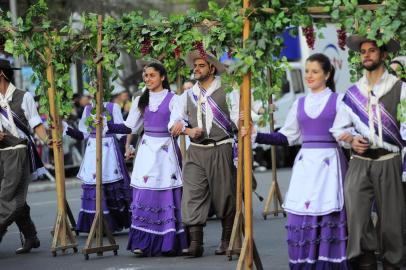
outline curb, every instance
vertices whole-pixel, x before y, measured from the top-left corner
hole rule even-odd
[[[52,191],[56,190],[56,184],[57,183],[48,181],[44,183],[43,182],[39,183],[34,183],[36,182],[31,183],[28,188],[28,192],[32,192],[31,193],[35,192],[39,192]],[[81,187],[82,183],[83,182],[79,181],[75,178],[67,178],[65,181],[65,189],[70,189],[77,188]]]

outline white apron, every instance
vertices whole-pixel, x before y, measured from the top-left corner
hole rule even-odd
[[[342,209],[344,203],[341,167],[338,150],[334,148],[315,149],[315,148],[310,149],[302,148],[299,152],[295,160],[289,187],[285,199],[283,206],[286,211],[294,214],[303,215],[325,215]]]
[[[116,147],[113,137],[104,137],[102,141],[102,184],[115,182],[123,179],[123,175],[120,169],[118,158],[118,153],[120,153]],[[77,177],[82,180],[84,184],[96,184],[96,138],[89,137],[86,148],[82,163],[79,171]]]
[[[175,146],[172,137],[152,137],[144,134],[138,147],[137,154],[134,163],[134,167],[131,178],[131,186],[141,189],[162,190],[170,189],[180,187],[182,186],[182,176],[179,162],[175,150]]]

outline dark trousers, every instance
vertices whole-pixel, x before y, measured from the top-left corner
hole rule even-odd
[[[377,161],[367,160],[355,157],[350,160],[345,183],[345,194],[348,228],[348,239],[347,254],[349,259],[357,257],[366,252],[373,252],[379,248],[384,260],[395,265],[400,265],[403,258],[403,242],[405,223],[405,213],[403,188],[401,180],[402,170],[402,163],[400,155],[387,160]],[[378,222],[376,228],[373,225],[371,218],[371,209],[374,198],[375,200],[378,217]]]
[[[26,213],[27,211],[26,199],[29,181],[30,181],[30,176],[27,152],[27,147],[1,151],[0,152],[0,225],[7,227],[9,225],[15,221],[22,212]]]

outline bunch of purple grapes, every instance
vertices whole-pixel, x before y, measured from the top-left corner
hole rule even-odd
[[[202,58],[202,59],[206,59],[207,57],[207,55],[204,49],[204,47],[202,41],[195,41],[194,43],[194,47],[199,53]]]
[[[175,57],[177,59],[179,59],[181,55],[181,50],[180,46],[177,46],[174,51]]]
[[[227,54],[228,58],[232,58],[234,53],[230,48],[227,52]]]
[[[178,59],[180,58],[181,54],[181,50],[180,46],[176,46],[176,48],[174,50],[175,58]],[[174,39],[170,42],[174,45],[177,45],[177,41]]]
[[[305,27],[303,28],[303,32],[305,36],[306,40],[306,42],[309,48],[314,49],[315,39],[315,35],[314,28],[311,24],[311,26]]]
[[[142,43],[141,52],[143,56],[144,56],[150,53],[150,52],[152,45],[151,41],[148,37],[146,40],[145,38],[143,42]]]
[[[346,32],[344,27],[339,28],[341,29],[337,29],[338,44],[340,48],[340,49],[345,50],[346,42]]]

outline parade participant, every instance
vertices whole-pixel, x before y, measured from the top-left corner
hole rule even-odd
[[[132,222],[127,249],[139,255],[148,256],[171,255],[181,255],[183,249],[187,248],[187,239],[181,220],[182,179],[180,150],[175,140],[168,131],[168,124],[171,112],[175,105],[176,96],[171,92],[166,71],[163,65],[154,61],[145,66],[143,77],[146,85],[146,89],[141,96],[134,100],[128,117],[123,125],[109,125],[109,130],[119,133],[128,133],[137,131],[143,123],[144,133],[138,146],[131,178],[131,184],[133,188]],[[126,155],[130,155],[129,150]]]
[[[184,92],[193,87],[196,82],[194,79],[188,79],[190,80],[187,80],[183,83],[182,88],[183,92]]]
[[[34,99],[30,93],[17,89],[11,82],[13,79],[13,71],[17,68],[12,68],[8,60],[0,60],[0,243],[9,225],[15,222],[24,237],[23,247],[16,250],[17,254],[30,252],[31,248],[38,248],[40,244],[35,226],[30,216],[30,208],[26,201],[28,185],[31,179],[35,179],[46,172],[36,150],[30,131],[31,127],[37,135],[45,144],[52,144],[52,140],[48,138],[45,128],[37,111]]]
[[[189,248],[190,256],[199,257],[203,255],[203,228],[206,222],[211,205],[215,215],[222,220],[222,233],[220,245],[214,253],[220,255],[225,254],[230,240],[235,212],[235,168],[233,164],[232,146],[235,126],[231,120],[226,98],[226,94],[219,75],[225,71],[225,67],[212,55],[207,53],[203,58],[197,50],[188,54],[186,62],[193,69],[194,77],[198,82],[181,96],[175,110],[171,115],[171,121],[168,126],[173,135],[178,135],[183,129],[184,134],[190,137],[191,143],[187,151],[183,174],[184,185],[182,203],[182,222],[187,226],[190,243]],[[184,124],[185,120],[188,124],[187,128]]]
[[[103,193],[102,200],[102,207],[103,213],[112,232],[119,231],[130,227],[130,215],[129,208],[131,203],[130,180],[123,156],[119,148],[118,139],[122,136],[109,133],[105,133],[107,127],[105,127],[102,142],[102,189]],[[96,208],[96,127],[91,123],[97,123],[95,119],[95,108],[90,104],[85,107],[77,129],[67,126],[64,122],[64,133],[76,139],[81,140],[87,139],[86,148],[85,152],[77,177],[83,182],[82,186],[81,207],[78,217],[76,231],[81,232],[89,233],[94,219]],[[123,122],[120,106],[111,102],[104,103],[105,113],[110,116],[107,122],[119,124]]]
[[[351,49],[360,53],[361,61],[365,72],[358,82],[347,90],[342,104],[331,131],[337,139],[345,128],[354,127],[357,134],[350,143],[353,150],[346,177],[345,196],[348,221],[348,240],[347,255],[349,259],[353,259],[354,269],[377,269],[377,262],[375,256],[375,251],[379,250],[383,260],[383,269],[400,269],[404,252],[403,243],[403,229],[405,216],[403,203],[404,197],[401,180],[402,170],[401,155],[400,151],[404,145],[399,130],[401,125],[397,119],[397,107],[401,99],[406,98],[406,84],[388,72],[385,67],[384,62],[389,52],[394,52],[400,49],[400,44],[393,39],[379,48],[376,42],[361,36],[352,35],[347,40],[347,46]],[[378,216],[378,223],[375,229],[371,218],[371,206],[374,199]]]
[[[278,145],[288,145],[303,144],[296,157],[289,186],[283,206],[288,215],[286,227],[290,269],[350,269],[346,256],[346,244],[347,236],[343,189],[344,179],[347,167],[347,162],[342,151],[329,130],[333,124],[342,97],[335,93],[334,74],[334,68],[326,55],[322,54],[313,54],[306,60],[305,75],[305,81],[310,90],[309,94],[296,100],[289,112],[286,123],[278,132],[268,133],[257,133],[256,142],[260,143]],[[247,132],[242,128],[242,136]]]

